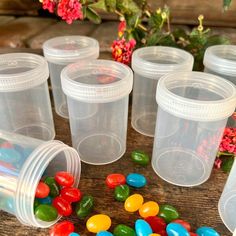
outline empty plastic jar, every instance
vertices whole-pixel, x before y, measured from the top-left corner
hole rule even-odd
[[[76,63],[68,66],[63,70],[61,75],[62,79],[62,87],[64,92],[67,96],[71,132],[73,145],[79,153],[81,160],[86,163],[98,165],[111,163],[119,159],[125,153],[126,147],[127,122],[128,112],[128,96],[132,89],[133,77],[132,71],[129,67],[117,62],[106,60],[95,60],[86,62]]]
[[[236,85],[236,46],[234,45],[215,45],[217,46],[212,46],[208,48],[207,49],[204,56],[204,62],[205,70],[203,71],[210,73],[218,75],[230,81]],[[229,118],[227,126],[236,127],[236,113],[234,113],[234,115]]]
[[[59,141],[46,141],[39,140],[13,133],[9,133],[5,131],[0,130],[0,200],[0,209],[16,216],[21,223],[30,226],[44,228],[49,227],[58,221],[60,217],[56,220],[51,222],[45,222],[37,219],[34,214],[34,207],[35,191],[40,180],[48,176],[54,176],[59,171],[66,171],[72,174],[75,178],[74,186],[77,187],[80,179],[80,160],[77,151]]]
[[[68,118],[68,109],[66,99],[66,97],[63,92],[61,86],[61,81],[60,76],[62,69],[67,65],[79,61],[84,60],[97,59],[99,55],[99,46],[98,41],[92,38],[84,36],[64,36],[62,37],[58,37],[47,40],[43,45],[44,56],[45,56],[49,63],[49,69],[53,95],[56,113],[62,117]]]
[[[9,131],[44,140],[52,140],[55,135],[51,106],[47,81],[49,74],[47,62],[43,57],[37,55],[25,53],[13,53],[11,54],[4,54],[0,55],[0,129]]]
[[[132,67],[134,71],[134,86],[133,90],[132,113],[131,124],[134,129],[141,134],[153,137],[155,132],[156,117],[157,111],[157,106],[155,96],[157,83],[161,76],[162,76],[173,71],[191,71],[193,66],[193,56],[189,53],[183,50],[171,47],[153,46],[138,49],[134,51],[132,58]]]
[[[235,161],[231,170],[227,181],[224,188],[223,192],[219,201],[218,208],[221,218],[227,228],[233,233],[235,231],[236,233],[236,219],[235,215],[236,209],[236,161]]]
[[[230,82],[214,75],[200,72],[176,72],[162,77],[159,81],[157,88],[156,98],[158,103],[158,111],[152,160],[152,164],[153,168],[158,175],[166,181],[179,186],[194,186],[199,185],[207,180],[210,176],[215,159],[228,117],[233,113],[236,105],[236,87]]]

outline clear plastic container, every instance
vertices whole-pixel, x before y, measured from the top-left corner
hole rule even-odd
[[[204,71],[213,74],[218,75],[230,81],[236,85],[236,46],[234,45],[215,45],[217,46],[212,46],[208,48],[207,49],[204,56],[204,60],[203,62],[205,67]],[[227,126],[234,127],[236,127],[236,112],[229,118]]]
[[[49,76],[47,61],[42,57],[37,55],[25,53],[13,53],[11,54],[4,54],[0,55],[0,129],[22,134],[47,141],[47,140],[51,140],[55,137],[55,133],[53,120],[47,80]]]
[[[43,44],[44,57],[45,56],[49,63],[50,79],[51,79],[52,89],[56,113],[62,117],[68,118],[68,109],[66,99],[66,97],[63,92],[61,86],[61,81],[60,76],[62,69],[67,65],[79,61],[84,60],[97,59],[99,55],[99,46],[98,41],[92,38],[84,36],[64,36],[60,37],[56,37],[48,40]]]
[[[189,53],[183,50],[171,47],[155,46],[151,46],[135,50],[132,57],[132,68],[134,71],[134,83],[132,105],[132,112],[131,123],[133,128],[138,132],[144,135],[153,137],[155,132],[155,128],[157,111],[157,106],[155,96],[157,83],[161,76],[162,76],[173,71],[191,71],[193,67],[193,56]]]
[[[46,141],[39,140],[13,133],[8,133],[10,132],[0,130],[0,209],[16,216],[19,221],[23,224],[36,227],[45,228],[49,227],[58,221],[60,217],[54,221],[50,222],[45,222],[36,218],[34,214],[34,201],[36,188],[40,180],[48,176],[53,176],[59,171],[66,171],[72,174],[75,178],[74,186],[77,187],[79,183],[80,175],[80,160],[77,151],[59,141]]]
[[[236,161],[235,161],[231,170],[227,181],[224,188],[223,192],[219,201],[218,208],[221,218],[225,225],[232,233],[235,231],[236,231],[236,215],[235,217],[236,209]]]
[[[111,163],[117,160],[125,153],[126,147],[127,124],[128,112],[128,104],[129,94],[132,90],[133,78],[132,70],[128,67],[120,63],[107,60],[93,60],[90,61],[72,64],[63,69],[61,76],[62,80],[62,88],[67,97],[72,138],[73,147],[76,148],[82,161],[91,164],[99,165]]]
[[[187,187],[199,185],[206,181],[210,176],[221,139],[228,118],[234,111],[236,104],[236,87],[230,82],[215,75],[199,72],[175,72],[162,77],[159,81],[157,88],[156,98],[158,103],[158,111],[152,160],[152,165],[155,172],[163,179],[172,184]]]

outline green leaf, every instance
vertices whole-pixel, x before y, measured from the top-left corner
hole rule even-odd
[[[105,0],[100,0],[97,2],[93,3],[88,6],[91,8],[100,9],[104,11],[107,11],[107,6],[106,8]]]
[[[139,15],[137,14],[133,14],[135,15],[127,15],[125,18],[128,28],[129,28],[133,29],[137,27],[137,25],[142,21],[139,19]]]
[[[150,28],[155,29],[159,29],[161,24],[162,24],[162,19],[161,14],[153,13],[155,14],[152,14],[148,20],[148,24]]]
[[[110,12],[114,12],[116,9],[116,0],[105,0],[105,4],[108,11]]]
[[[182,37],[182,38],[187,39],[188,37],[188,36],[186,32],[183,28],[176,28],[172,33],[175,38],[178,39]]]
[[[222,170],[227,173],[230,172],[231,169],[234,162],[234,157],[225,157],[227,158],[223,158],[222,166]]]
[[[101,18],[97,13],[96,11],[89,7],[87,7],[86,10],[86,17],[91,21],[97,24],[100,24],[101,22]]]
[[[216,35],[212,35],[210,36],[209,36],[207,40],[206,47],[212,46],[215,45],[226,44],[230,44],[230,42],[229,38],[225,37],[227,36]]]
[[[172,34],[167,34],[160,38],[159,43],[159,45],[166,46],[177,47],[177,45],[174,38]]]
[[[117,0],[117,6],[118,10],[120,10],[122,14],[140,14],[141,16],[141,10],[133,0]]]
[[[233,0],[223,0],[223,4],[224,10],[228,10],[229,7],[232,1]]]

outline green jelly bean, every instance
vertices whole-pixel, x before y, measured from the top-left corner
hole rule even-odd
[[[173,207],[173,206],[165,204],[166,205],[161,205],[160,207],[159,214],[157,214],[167,222],[165,223],[170,223],[170,222],[179,218],[180,216],[176,209],[176,208]]]
[[[35,210],[35,214],[36,218],[37,218],[43,221],[49,222],[53,221],[57,219],[58,215],[57,209],[50,205],[42,204],[38,206]]]
[[[135,230],[130,227],[123,224],[120,224],[116,226],[113,232],[114,236],[136,236]]]
[[[34,203],[34,212],[36,209],[40,204],[39,200],[35,198]]]
[[[83,219],[87,217],[91,212],[93,209],[94,204],[94,200],[93,197],[89,195],[85,195],[80,202],[77,203],[76,208],[76,213],[79,219]]]
[[[134,162],[142,166],[147,166],[150,160],[149,156],[148,154],[144,152],[139,150],[136,150],[131,153],[131,157],[133,161]]]
[[[128,185],[120,185],[115,188],[114,196],[117,201],[119,201],[123,202],[129,197],[130,193],[130,189]]]
[[[55,181],[54,177],[46,177],[46,180],[45,178],[44,183],[48,185],[50,189],[50,194],[49,192],[50,197],[54,198],[60,195],[60,188],[59,184]]]

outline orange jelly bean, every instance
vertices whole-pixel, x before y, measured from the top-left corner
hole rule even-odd
[[[139,210],[139,213],[141,217],[146,218],[150,216],[156,216],[158,214],[159,210],[159,206],[156,202],[152,201],[147,201],[149,202],[144,203]]]
[[[142,195],[138,194],[134,194],[130,196],[126,199],[126,200],[124,204],[124,207],[126,211],[130,212],[134,212],[139,210],[139,209],[142,205],[144,200]]]

